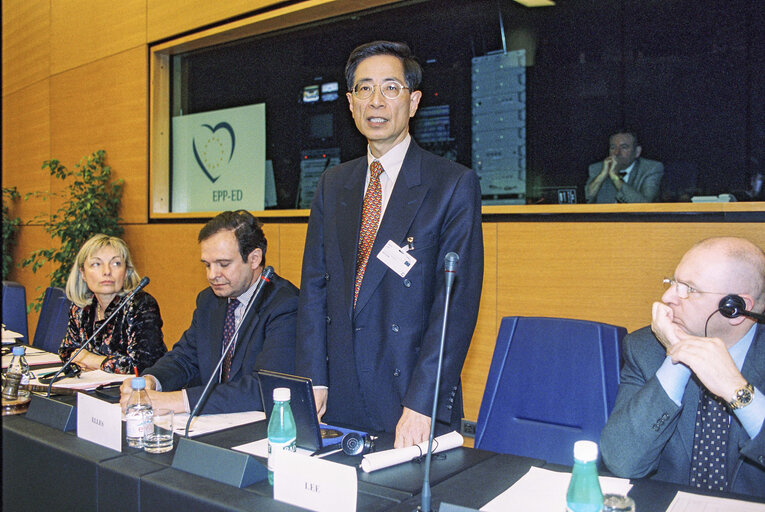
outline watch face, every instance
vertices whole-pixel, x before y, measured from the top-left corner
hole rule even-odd
[[[752,401],[753,397],[751,390],[747,387],[739,390],[738,395],[738,402],[742,405],[748,405]]]

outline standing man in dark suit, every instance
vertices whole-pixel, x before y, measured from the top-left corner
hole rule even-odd
[[[609,137],[609,156],[605,158],[603,162],[597,162],[590,165],[588,172],[589,177],[585,187],[585,194],[588,203],[644,203],[653,202],[658,195],[664,170],[663,163],[640,157],[642,150],[635,133],[628,130],[621,130]]]
[[[223,212],[208,222],[201,230],[198,238],[201,251],[201,260],[205,267],[210,287],[199,293],[191,325],[169,352],[142,373],[154,407],[171,409],[177,412],[191,412],[200,398],[204,387],[223,353],[223,349],[241,323],[229,357],[225,359],[215,385],[201,412],[209,414],[263,409],[256,372],[259,368],[294,373],[295,329],[298,289],[288,281],[274,274],[244,318],[244,312],[264,268],[267,244],[260,222],[247,211],[241,210],[234,212]],[[131,391],[129,378],[121,387],[121,406],[125,407]]]
[[[395,447],[411,445],[428,439],[444,305],[444,256],[454,251],[461,257],[452,295],[437,413],[437,432],[458,428],[462,413],[460,374],[476,322],[482,284],[483,262],[480,187],[474,171],[422,150],[409,136],[408,120],[415,115],[422,94],[418,89],[422,71],[406,44],[380,41],[359,46],[351,53],[346,68],[349,107],[358,130],[368,139],[367,155],[326,171],[321,177],[312,206],[304,254],[298,322],[296,373],[313,378],[318,414],[328,421],[347,423],[364,428],[395,433]]]
[[[653,324],[627,336],[624,341],[624,365],[615,407],[603,431],[600,443],[604,463],[616,476],[632,478],[648,477],[702,488],[765,496],[765,327],[744,315],[731,314],[732,294],[739,296],[737,310],[745,309],[760,314],[765,310],[765,255],[759,247],[742,238],[712,238],[698,243],[685,254],[671,279],[664,279],[669,286],[661,301],[653,304]]]

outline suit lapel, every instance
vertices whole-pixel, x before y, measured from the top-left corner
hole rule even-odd
[[[399,245],[404,241],[416,214],[428,190],[428,186],[422,186],[421,165],[421,151],[419,147],[412,141],[408,150],[371,250],[355,310],[356,313],[360,312],[371,297],[387,271],[387,266],[377,259],[377,255],[390,239]]]
[[[337,235],[345,280],[345,292],[346,306],[349,318],[351,318],[353,309],[353,297],[355,281],[357,252],[363,202],[364,186],[366,178],[367,162],[364,156],[354,165],[346,182],[343,187],[339,201],[338,213],[347,215],[348,219],[336,219]]]
[[[692,458],[693,438],[695,433],[696,417],[700,395],[700,388],[695,376],[692,376],[687,386],[683,396],[683,407],[677,428],[682,440],[682,445],[685,449],[689,464]]]

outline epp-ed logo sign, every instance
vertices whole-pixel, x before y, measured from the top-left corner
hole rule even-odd
[[[193,152],[196,160],[200,168],[212,183],[215,183],[220,177],[233,157],[235,148],[235,134],[231,125],[226,122],[220,122],[214,127],[208,124],[203,124],[200,126],[210,132],[199,136],[195,136],[192,141]]]

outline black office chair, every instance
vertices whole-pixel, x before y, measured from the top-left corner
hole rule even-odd
[[[26,300],[25,287],[17,282],[9,281],[2,281],[2,322],[7,329],[23,335],[20,342],[29,343],[27,312],[26,314]]]
[[[585,439],[597,442],[614,404],[619,382],[621,340],[626,334],[626,328],[588,321],[556,318],[507,317],[502,320],[478,417],[475,444],[476,448],[537,458],[553,463],[569,465],[573,464],[573,445],[578,440]]]
[[[33,346],[53,353],[57,352],[66,334],[68,322],[68,314],[72,303],[67,299],[63,289],[56,287],[50,287],[46,289],[39,320],[35,332]]]

